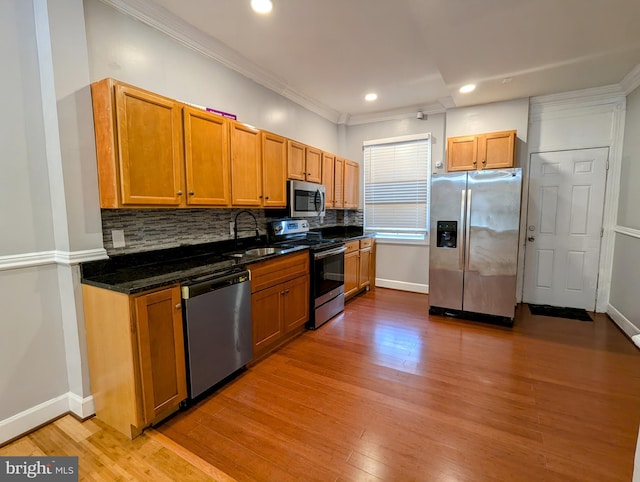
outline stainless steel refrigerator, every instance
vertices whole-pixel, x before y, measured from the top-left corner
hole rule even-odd
[[[440,174],[432,175],[430,213],[429,298],[430,312],[436,314],[467,315],[475,314],[492,315],[512,322],[515,314],[516,296],[516,284],[522,177],[521,169],[502,169]]]

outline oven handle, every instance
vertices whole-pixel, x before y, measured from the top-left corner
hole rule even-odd
[[[340,247],[316,253],[314,253],[313,258],[314,256],[314,260],[318,260],[326,258],[330,256],[331,256],[343,253],[347,250],[346,246],[342,246]]]

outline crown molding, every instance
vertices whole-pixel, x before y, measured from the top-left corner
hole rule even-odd
[[[380,122],[398,120],[409,118],[419,121],[427,120],[428,115],[438,114],[442,114],[446,112],[446,108],[440,104],[434,104],[423,107],[407,109],[408,108],[399,109],[368,114],[353,115],[349,117],[348,126]],[[421,112],[425,115],[424,119],[416,119],[417,112]]]
[[[226,45],[192,26],[164,8],[148,0],[100,0],[104,3],[123,13],[140,21],[165,34],[184,45],[212,59],[301,106],[334,123],[338,123],[340,113],[302,93],[291,88],[285,80],[266,70],[262,69]]]
[[[625,94],[628,95],[640,86],[640,64],[639,64],[628,73],[620,83],[620,85]]]
[[[530,97],[530,104],[531,114],[534,115],[545,112],[565,110],[573,108],[578,105],[583,107],[613,104],[620,103],[624,104],[626,100],[625,94],[619,84],[605,86],[566,92],[542,96]]]

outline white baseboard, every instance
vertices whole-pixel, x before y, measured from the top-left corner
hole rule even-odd
[[[87,397],[83,399],[75,393],[70,392],[68,393],[69,399],[69,411],[76,415],[79,419],[85,419],[95,414],[94,400],[92,396]]]
[[[428,285],[422,284],[405,282],[396,280],[390,280],[386,279],[376,278],[375,282],[375,286],[378,287],[394,289],[398,290],[414,292],[426,294],[428,293]]]
[[[37,405],[6,419],[0,421],[0,444],[4,443],[20,436],[67,413],[72,412],[80,418],[84,419],[95,413],[92,396],[84,399],[73,393],[68,392],[66,393]]]
[[[620,328],[623,332],[629,336],[635,343],[636,338],[632,338],[640,334],[640,329],[636,326],[620,312],[613,306],[609,304],[607,309],[607,313],[612,319]]]

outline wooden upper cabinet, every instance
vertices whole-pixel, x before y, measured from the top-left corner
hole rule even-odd
[[[358,191],[359,183],[359,164],[353,161],[345,160],[344,167],[344,208],[349,209],[355,209],[358,207],[359,195]]]
[[[305,145],[289,139],[287,142],[288,153],[287,166],[287,177],[290,179],[305,181],[306,179],[306,160]]]
[[[481,169],[509,168],[514,166],[515,148],[515,141],[516,131],[504,131],[500,132],[491,133],[480,136],[478,143],[478,157]]]
[[[260,131],[256,129],[235,121],[230,121],[231,170],[231,184],[232,206],[262,206],[261,142]]]
[[[344,167],[345,159],[338,157],[335,158],[334,179],[334,208],[344,208]]]
[[[326,199],[325,197],[326,208],[333,208],[334,206],[335,162],[335,155],[323,151],[322,158],[322,183],[325,187],[326,191]]]
[[[320,183],[322,179],[322,151],[313,147],[303,144],[290,139],[287,142],[288,155],[287,166],[287,175],[288,179],[300,180],[309,182]]]
[[[183,161],[181,104],[170,99],[109,79],[92,84],[101,208],[127,207],[132,205],[155,206],[177,206],[184,203],[182,172]]]
[[[503,168],[509,168],[514,166],[515,154],[515,144],[516,130],[470,136],[450,137],[447,141],[447,172]]]
[[[307,146],[306,149],[306,181],[311,182],[318,183],[322,183],[322,151],[313,147]]]
[[[188,205],[229,206],[231,201],[230,196],[230,165],[229,142],[229,122],[226,118],[198,109],[185,106],[183,110],[184,125],[186,183],[186,200]]]
[[[262,146],[263,197],[263,207],[286,207],[287,150],[287,140],[283,137],[267,132],[261,132]]]
[[[477,136],[461,136],[457,137],[450,137],[447,141],[447,172],[475,170],[478,162],[476,161],[478,140]]]

